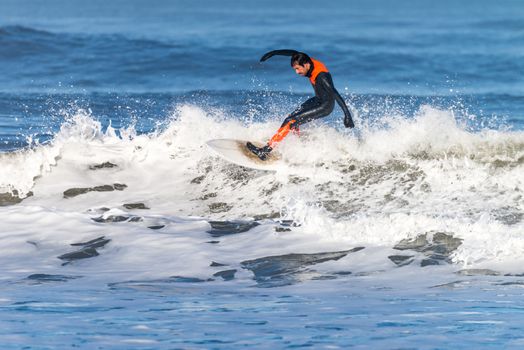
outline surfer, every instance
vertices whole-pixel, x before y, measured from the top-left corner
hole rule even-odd
[[[290,131],[298,132],[299,126],[313,120],[328,116],[334,109],[335,100],[342,109],[344,113],[344,123],[345,127],[353,128],[354,126],[352,115],[342,98],[334,86],[331,75],[325,65],[321,62],[308,56],[307,54],[293,50],[283,49],[285,50],[275,50],[265,53],[260,60],[262,62],[276,55],[291,56],[291,66],[297,74],[309,78],[316,95],[303,103],[285,119],[278,131],[268,142],[264,147],[258,147],[250,142],[246,143],[247,148],[262,160],[265,160],[276,145],[285,138]]]

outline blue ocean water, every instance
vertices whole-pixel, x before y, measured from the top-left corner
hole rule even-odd
[[[28,125],[19,120],[35,117],[30,123],[34,129],[44,115],[48,118],[58,115],[57,106],[87,104],[95,111],[105,113],[107,109],[120,110],[117,116],[112,115],[113,122],[127,120],[134,114],[140,119],[152,109],[157,119],[165,118],[165,110],[181,101],[201,101],[202,93],[211,105],[226,105],[241,116],[246,114],[245,105],[246,100],[256,107],[267,104],[268,100],[260,101],[257,91],[282,92],[273,98],[273,103],[281,106],[280,115],[284,115],[310,92],[309,84],[293,75],[284,57],[261,65],[258,61],[262,53],[275,48],[293,48],[305,51],[327,63],[338,88],[358,109],[370,95],[409,107],[403,99],[408,98],[410,108],[415,110],[429,98],[444,100],[449,105],[460,104],[481,118],[504,117],[513,128],[522,129],[524,85],[522,7],[520,1],[506,1],[501,6],[492,1],[458,4],[453,1],[445,1],[437,5],[430,1],[403,1],[396,3],[377,1],[328,2],[322,6],[306,2],[297,8],[293,2],[205,2],[197,5],[182,1],[160,1],[151,6],[145,1],[79,2],[52,1],[44,3],[6,0],[2,2],[0,92],[2,148],[12,149],[23,146],[23,142],[16,142],[13,137],[27,134]],[[275,118],[274,114],[257,112],[259,118]],[[146,101],[136,104],[137,99]]]
[[[114,349],[359,348],[367,349],[520,348],[524,342],[522,259],[524,219],[524,4],[521,0],[438,1],[421,0],[251,1],[118,0],[67,1],[0,0],[0,218],[1,222],[0,341],[1,349],[109,348]],[[282,152],[298,172],[267,174],[235,167],[205,152],[204,142],[217,137],[262,138],[269,136],[290,111],[313,94],[310,84],[291,70],[287,58],[275,57],[263,64],[258,61],[266,51],[285,47],[306,52],[328,65],[338,90],[356,114],[356,131],[344,130],[341,110],[305,128],[305,137],[283,146]]]

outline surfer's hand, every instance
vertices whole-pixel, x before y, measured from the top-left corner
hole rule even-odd
[[[351,115],[345,115],[344,120],[344,124],[346,128],[354,128],[354,123],[352,119]]]

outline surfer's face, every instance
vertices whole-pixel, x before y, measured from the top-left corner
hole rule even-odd
[[[305,76],[309,70],[311,66],[309,63],[305,63],[303,66],[297,63],[295,63],[292,67],[298,75]]]

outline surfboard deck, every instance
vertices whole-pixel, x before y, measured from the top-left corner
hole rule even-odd
[[[275,170],[281,166],[283,162],[282,159],[281,154],[273,150],[264,161],[260,159],[248,149],[246,145],[247,141],[232,139],[215,139],[207,142],[207,146],[211,148],[214,152],[222,158],[232,163],[249,168],[260,170]],[[257,142],[251,142],[258,147],[262,147],[264,144]]]

